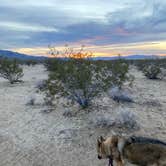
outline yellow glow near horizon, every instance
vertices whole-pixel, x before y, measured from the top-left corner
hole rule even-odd
[[[155,42],[145,42],[121,44],[100,45],[99,46],[95,45],[91,45],[85,46],[85,50],[93,52],[93,55],[96,56],[115,56],[120,54],[123,55],[143,54],[150,55],[155,55],[166,56],[166,41],[159,41]],[[36,47],[32,48],[20,48],[12,49],[12,51],[17,51],[15,52],[23,53],[28,55],[43,56],[50,56],[48,52],[49,52],[49,48],[47,47]],[[73,48],[77,51],[80,47],[80,45],[76,44],[69,44],[69,47]],[[56,46],[58,47],[54,47],[58,50],[63,50],[64,48],[64,46]]]

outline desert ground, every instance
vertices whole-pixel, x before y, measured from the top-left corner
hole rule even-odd
[[[4,79],[0,78],[0,166],[104,166],[108,164],[108,160],[98,160],[96,150],[96,140],[98,136],[102,135],[106,137],[112,134],[148,136],[166,141],[166,80],[149,80],[139,71],[133,66],[130,71],[135,77],[133,87],[128,89],[134,100],[134,103],[117,103],[110,98],[108,94],[104,94],[99,98],[94,101],[94,106],[92,106],[86,111],[82,111],[76,106],[65,108],[63,105],[63,99],[59,102],[54,110],[50,112],[48,107],[44,105],[43,94],[38,92],[37,91],[36,85],[43,80],[47,79],[48,73],[42,65],[36,65],[32,67],[24,66],[24,72],[23,83],[20,83],[11,85]],[[116,120],[116,113],[120,110],[127,110],[131,112],[135,115],[139,128],[135,129],[130,129],[113,125],[108,127],[96,126],[96,120],[101,116],[106,116],[112,121]],[[73,114],[70,116],[63,116],[65,109],[69,109]],[[33,105],[28,105],[29,100],[33,98],[35,102]]]

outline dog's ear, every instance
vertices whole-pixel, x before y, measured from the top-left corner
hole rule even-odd
[[[101,143],[102,142],[106,141],[104,140],[106,139],[102,137],[104,136],[100,136]]]
[[[98,144],[100,144],[106,140],[101,136],[97,139]]]
[[[112,136],[112,140],[110,141],[112,141],[112,145],[115,147],[119,146],[118,145],[118,136]]]
[[[97,139],[97,145],[100,146],[101,144],[101,143],[100,139]]]

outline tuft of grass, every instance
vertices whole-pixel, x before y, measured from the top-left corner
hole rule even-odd
[[[93,116],[93,117],[91,121],[92,124],[94,124],[94,126],[101,128],[105,127],[109,127],[113,126],[115,122],[114,121],[113,117],[112,117],[108,114],[100,114]]]
[[[101,113],[103,114],[94,115],[91,121],[92,124],[96,127],[102,128],[107,127],[105,128],[112,127],[124,128],[131,129],[139,129],[140,126],[139,125],[137,121],[137,119],[134,113],[132,113],[132,112],[125,109],[120,108],[120,110],[119,108],[115,114]]]
[[[113,87],[109,92],[109,94],[113,100],[114,100],[118,102],[133,102],[133,100],[131,96],[125,91],[117,87]]]
[[[139,127],[136,116],[135,115],[135,114],[128,110],[124,109],[121,108],[117,113],[115,120],[116,125],[120,127],[124,127],[130,129],[138,129]]]

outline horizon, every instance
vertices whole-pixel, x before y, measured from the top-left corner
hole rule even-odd
[[[119,57],[119,56],[123,58],[123,57],[126,58],[124,57],[129,58],[135,58],[133,59],[138,58],[142,58],[140,59],[147,57],[147,58],[154,57],[154,58],[157,57],[155,58],[159,57],[162,58],[166,58],[166,55],[154,55],[142,54],[138,54],[124,55],[118,54],[120,55],[110,55],[112,56],[108,55],[107,56],[101,55],[99,55],[95,56],[94,54],[90,57],[93,58],[115,58]],[[19,52],[8,50],[0,50],[0,56],[3,56],[3,54],[1,54],[1,51],[5,51],[9,52],[8,51],[12,53],[15,53],[12,55],[16,56],[17,55],[13,55],[16,53],[16,54],[20,54],[20,56],[34,57],[38,58],[37,57],[41,58],[39,57],[43,58],[41,57],[54,58],[64,58],[64,56],[48,55],[36,55],[36,54],[34,55],[26,54]],[[9,56],[8,54],[7,56]],[[67,58],[66,56],[65,58]]]
[[[71,0],[70,3],[66,0],[62,1],[58,0],[54,1],[52,0],[48,0],[41,2],[38,0],[34,1],[30,0],[26,0],[19,2],[16,0],[11,1],[9,0],[1,0],[0,9],[1,9],[0,22],[0,33],[1,37],[0,44],[0,49],[13,51],[29,55],[38,56],[48,56],[48,45],[52,45],[59,49],[63,49],[65,44],[68,44],[71,48],[79,49],[81,45],[85,45],[85,50],[92,51],[95,57],[101,56],[105,57],[114,56],[121,54],[122,56],[135,55],[153,55],[166,56],[166,1],[158,0],[144,0],[146,1],[138,0],[123,0],[123,3],[119,0],[112,0],[111,2],[108,0],[93,0],[86,2],[82,0]]]

